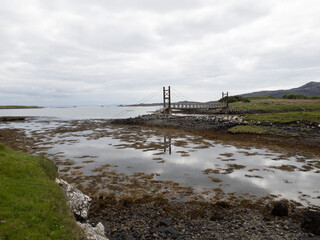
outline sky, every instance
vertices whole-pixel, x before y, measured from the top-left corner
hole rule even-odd
[[[172,101],[190,100],[199,101],[218,100],[222,92],[228,92],[232,95],[262,90],[287,89],[297,87],[311,81],[320,81],[320,0],[271,0],[265,1],[247,0],[80,0],[0,0],[0,105],[31,105],[46,106],[69,105],[96,105],[138,103],[146,99],[150,102],[162,102],[162,86],[172,86]]]

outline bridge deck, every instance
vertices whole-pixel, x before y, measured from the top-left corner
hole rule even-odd
[[[220,103],[203,104],[199,103],[185,103],[187,104],[181,103],[172,103],[171,105],[171,109],[214,109],[223,108],[227,107],[227,103],[223,102],[222,103],[218,102]]]

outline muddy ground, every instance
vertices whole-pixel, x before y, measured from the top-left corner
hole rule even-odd
[[[58,164],[64,165],[65,172],[61,172],[62,178],[74,184],[93,199],[92,205],[89,213],[89,220],[93,223],[102,222],[106,228],[106,235],[111,239],[309,239],[318,239],[315,234],[320,234],[319,225],[313,225],[319,218],[319,209],[306,209],[296,202],[285,200],[281,203],[275,203],[271,195],[264,198],[244,197],[240,198],[232,194],[225,194],[219,189],[215,190],[216,194],[209,200],[198,195],[190,188],[171,181],[152,180],[152,175],[143,173],[130,175],[120,174],[113,170],[111,166],[104,166],[96,170],[96,176],[83,176],[79,168],[73,168],[73,162],[61,162],[58,156],[48,156]],[[237,135],[227,134],[225,130],[193,128],[193,124],[179,124],[178,127],[203,138],[222,141],[227,141],[231,144],[245,146],[265,146],[275,149],[299,149],[310,154],[320,156],[320,149],[313,146],[318,140],[318,133],[305,138],[279,136],[238,134]],[[101,129],[110,125],[110,121],[66,121],[64,125],[41,133],[35,132],[30,136],[22,129],[0,129],[0,141],[14,149],[31,153],[45,153],[50,146],[45,147],[48,137],[53,138],[56,134],[67,133],[71,134],[82,131]],[[103,137],[109,132],[97,131],[86,137],[95,138]],[[272,212],[274,205],[280,206],[280,210]],[[114,195],[113,190],[122,191],[123,194]],[[180,201],[186,196],[194,196],[185,201]],[[166,130],[178,126],[167,125]],[[106,188],[111,191],[100,191]],[[117,124],[112,126],[117,129]]]

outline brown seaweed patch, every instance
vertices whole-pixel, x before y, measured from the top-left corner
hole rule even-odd
[[[308,171],[313,170],[313,167],[309,165],[305,165],[301,166],[302,167],[298,170],[303,171]]]
[[[56,160],[55,162],[57,165],[70,166],[75,164],[76,162],[72,160],[68,159],[64,160]]]
[[[163,152],[159,152],[157,153],[153,153],[153,155],[163,155]]]
[[[263,171],[274,173],[276,172],[274,170],[266,169],[264,167]]]
[[[208,168],[202,171],[204,174],[214,173],[212,174],[219,174],[220,172],[220,170],[218,169],[212,169]]]
[[[99,172],[105,170],[103,169],[108,169],[112,167],[119,167],[117,165],[107,164],[103,164],[105,165],[101,165],[100,167],[92,169],[93,172]]]
[[[288,180],[283,180],[284,183],[288,184],[292,184],[293,183]]]
[[[188,154],[188,152],[187,151],[183,151],[179,150],[180,151],[176,151],[176,153],[183,154]]]
[[[263,177],[258,175],[251,175],[245,174],[245,177],[254,178],[259,178],[263,179]]]
[[[201,146],[196,146],[192,148],[194,149],[205,149],[210,147],[210,145],[199,145]]]
[[[295,170],[297,167],[293,165],[283,165],[279,166],[269,166],[269,168],[272,168],[280,170],[285,171],[291,172]]]
[[[86,161],[82,161],[82,163],[92,163],[96,161],[93,160],[84,160]]]
[[[113,146],[117,147],[115,148],[118,149],[125,149],[129,147],[127,144],[118,144]]]
[[[224,156],[230,158],[235,154],[231,153],[223,153],[221,154],[220,155],[220,156]]]
[[[84,168],[84,166],[74,166],[76,167],[72,167],[72,169],[78,170],[79,169]]]
[[[226,159],[219,159],[222,161],[235,161],[237,160],[233,158],[230,158]]]
[[[233,169],[237,169],[237,170],[245,168],[246,166],[238,164],[227,164],[228,167]]]
[[[71,171],[70,173],[74,176],[78,176],[83,175],[83,172],[81,171]]]
[[[245,155],[246,156],[252,156],[259,155],[259,153],[257,152],[251,153],[247,151],[237,151],[237,152]]]
[[[247,170],[250,172],[259,171],[260,171],[260,169],[254,168],[252,169]]]
[[[209,176],[209,177],[212,182],[217,182],[215,183],[219,182],[222,182],[222,180],[218,178],[212,177],[214,176]]]
[[[59,170],[59,172],[69,172],[71,168],[72,167],[66,167],[64,168]]]
[[[82,155],[84,156],[74,157],[76,158],[80,158],[78,159],[85,158],[98,158],[98,156]]]
[[[313,165],[315,166],[313,167],[320,168],[320,162],[319,161]]]
[[[181,157],[189,157],[191,155],[188,153],[185,153],[181,154]]]
[[[307,160],[305,158],[299,157],[295,159],[297,160],[295,161],[300,162],[305,162]]]
[[[181,147],[185,147],[189,144],[188,143],[187,141],[179,140],[175,140],[174,143],[175,146]]]

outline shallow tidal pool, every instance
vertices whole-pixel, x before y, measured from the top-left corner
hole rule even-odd
[[[141,127],[137,126],[116,126],[108,124],[105,120],[77,121],[61,121],[52,119],[47,121],[33,119],[26,123],[12,123],[2,127],[23,129],[27,136],[34,139],[36,153],[47,155],[56,162],[62,175],[67,179],[77,184],[87,184],[88,189],[95,190],[91,193],[102,192],[119,195],[130,194],[160,194],[168,196],[178,201],[182,201],[193,195],[197,195],[197,199],[209,200],[213,198],[239,196],[249,198],[269,196],[276,198],[284,198],[298,202],[306,206],[320,206],[320,157],[300,151],[280,151],[269,148],[243,144],[236,144],[217,139],[209,139],[202,136],[179,130]]]

